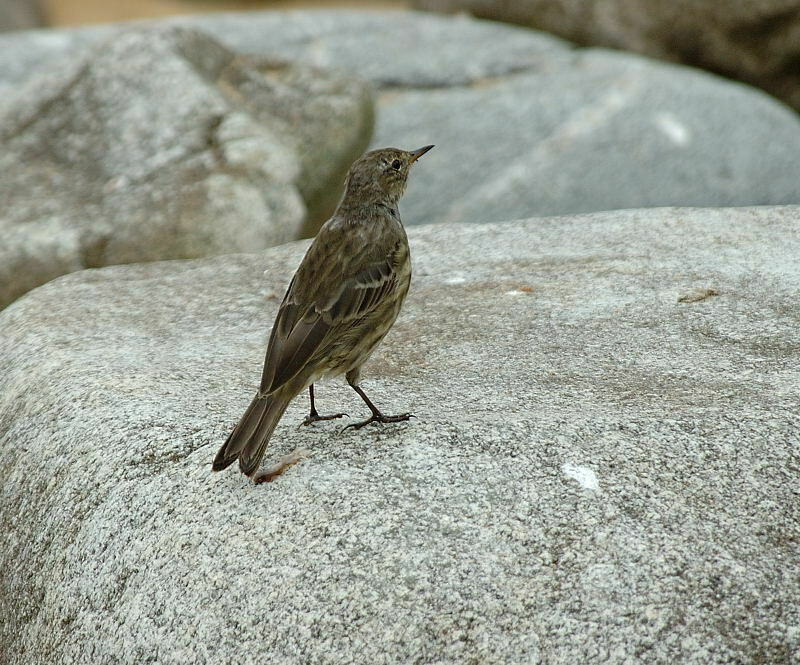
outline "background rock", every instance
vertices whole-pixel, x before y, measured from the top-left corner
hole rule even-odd
[[[305,222],[314,230],[330,211],[349,163],[364,150],[372,129],[372,99],[367,85],[345,75],[305,65],[240,57],[208,37],[190,29],[161,27],[124,32],[97,46],[85,58],[68,60],[66,64],[28,83],[0,108],[1,228],[10,241],[0,251],[0,306],[56,275],[86,267],[261,249],[298,237]]]
[[[254,14],[246,23],[242,16],[184,18],[179,21],[208,30],[240,51],[346,70],[369,79],[379,91],[377,124],[371,147],[438,145],[426,158],[429,166],[417,187],[403,199],[403,214],[407,224],[452,221],[474,222],[608,209],[677,205],[726,206],[800,203],[800,117],[758,91],[697,71],[599,49],[580,49],[548,35],[464,17],[449,18],[408,13],[295,12]]]
[[[763,94],[698,73],[608,51],[591,50],[549,58],[537,73],[523,73],[475,86],[433,91],[411,91],[395,95],[382,113],[373,144],[387,143],[399,135],[408,144],[419,143],[424,132],[437,146],[430,159],[432,174],[424,177],[424,186],[404,202],[403,213],[410,220],[423,222],[501,220],[537,214],[571,213],[634,207],[656,207],[675,204],[716,206],[799,202],[800,193],[800,117]]]
[[[184,17],[168,22],[206,31],[234,50],[260,58],[283,59],[352,72],[369,80],[379,92],[377,125],[370,147],[390,145],[411,148],[435,142],[438,148],[425,158],[430,166],[418,187],[403,200],[403,214],[407,224],[449,221],[476,221],[621,208],[675,205],[720,206],[800,203],[800,119],[792,111],[760,92],[701,72],[600,49],[576,49],[561,40],[529,30],[463,17],[449,17],[403,12],[321,12],[305,11]],[[33,34],[27,48],[15,40],[12,45],[32,70],[66,53],[100,33],[86,30],[56,33],[50,43]],[[19,82],[27,73],[10,65],[6,80]],[[10,61],[10,45],[0,40],[0,65]]]
[[[415,6],[422,9],[454,12],[467,11],[484,18],[521,24],[556,34],[582,45],[607,46],[698,67],[760,87],[800,110],[800,4],[795,0],[761,0],[735,3],[712,0],[660,0],[643,3],[632,0],[593,1],[589,0],[415,0]]]
[[[43,25],[44,21],[38,0],[4,0],[0,5],[0,32],[14,30],[34,28]]]
[[[0,661],[21,665],[46,652],[49,663],[342,663],[563,663],[616,662],[657,664],[792,663],[800,647],[800,567],[798,303],[800,207],[732,210],[639,210],[488,225],[440,225],[410,230],[416,274],[406,309],[366,370],[365,389],[387,411],[411,409],[419,418],[406,424],[337,435],[340,423],[297,429],[307,403],[298,398],[277,430],[268,459],[305,446],[312,455],[268,486],[255,487],[234,471],[210,474],[210,460],[256,388],[271,318],[306,244],[278,247],[264,254],[107,268],[68,275],[34,291],[0,313],[0,529]],[[362,415],[359,399],[340,381],[321,386],[318,406]],[[409,187],[413,192],[431,166],[424,162]]]

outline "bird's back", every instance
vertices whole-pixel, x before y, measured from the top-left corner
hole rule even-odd
[[[410,284],[411,270],[407,237],[398,216],[378,205],[375,209],[357,217],[335,215],[322,227],[306,253],[282,302],[269,343],[262,381],[262,392],[272,392],[296,376],[302,377],[302,382],[345,372],[366,359],[395,321]],[[303,371],[313,367],[313,374]]]

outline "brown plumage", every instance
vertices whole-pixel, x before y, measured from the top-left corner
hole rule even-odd
[[[319,379],[345,373],[348,383],[362,398],[372,412],[370,419],[348,426],[358,428],[372,422],[397,422],[411,418],[409,413],[389,417],[381,413],[358,385],[361,367],[393,325],[408,291],[411,275],[410,256],[406,234],[399,217],[398,202],[404,191],[411,165],[433,145],[409,152],[390,148],[367,152],[353,164],[346,179],[344,194],[333,216],[323,225],[296,271],[276,316],[268,347],[259,390],[238,424],[218,452],[212,466],[213,471],[222,470],[238,459],[241,471],[250,477],[256,472],[273,431],[291,400],[308,386],[312,410],[304,423],[337,418],[343,415],[320,416],[315,410],[313,383]]]

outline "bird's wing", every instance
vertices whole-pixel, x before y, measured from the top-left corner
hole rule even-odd
[[[334,290],[322,293],[322,287],[309,294],[311,298],[298,297],[297,274],[289,288],[276,318],[267,351],[261,386],[261,393],[273,392],[299,373],[314,356],[323,358],[341,331],[368,314],[386,296],[397,286],[398,279],[394,267],[395,248],[384,260],[371,262],[350,278],[345,279],[330,273],[325,276],[339,282]],[[321,282],[327,281],[321,276],[317,276]],[[297,273],[301,275],[302,264]]]
[[[370,264],[349,279],[343,281],[338,289],[330,296],[317,302],[315,306],[315,310],[319,317],[330,326],[360,318],[372,310],[378,302],[397,286],[397,276],[393,266],[392,255],[384,260]]]

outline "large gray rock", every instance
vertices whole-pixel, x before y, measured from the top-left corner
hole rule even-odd
[[[623,208],[676,205],[731,206],[800,203],[800,117],[761,92],[701,72],[600,49],[576,50],[572,45],[543,34],[489,22],[406,13],[345,13],[296,12],[179,19],[208,30],[240,51],[353,71],[369,79],[378,90],[378,120],[371,147],[438,144],[428,159],[431,166],[422,183],[403,200],[404,217],[409,224],[448,221],[478,221]],[[263,34],[281,36],[265,41]]]
[[[301,236],[304,223],[318,226],[330,211],[348,166],[365,148],[372,131],[372,103],[368,85],[343,74],[300,64],[241,57],[204,34],[182,27],[160,27],[123,32],[93,48],[84,58],[73,60],[26,84],[0,107],[0,201],[0,229],[5,241],[0,252],[0,306],[54,276],[85,267],[263,249]]]
[[[212,475],[209,462],[255,389],[272,316],[305,244],[286,245],[263,254],[109,268],[68,275],[34,291],[0,313],[0,530],[0,660],[9,665],[80,663],[506,663],[791,664],[800,650],[800,503],[798,496],[800,433],[797,294],[800,289],[800,207],[726,210],[641,210],[488,225],[440,225],[410,230],[415,276],[406,309],[367,369],[364,388],[386,410],[411,410],[419,417],[406,424],[337,435],[340,423],[298,429],[306,399],[292,404],[267,453],[271,460],[302,446],[311,456],[269,485],[257,487],[232,470]],[[365,409],[347,387],[337,382],[320,387],[319,406],[360,415]],[[410,184],[412,192],[431,169],[427,162]]]
[[[404,217],[409,224],[443,221],[475,221],[620,208],[674,205],[717,206],[800,203],[800,119],[786,107],[757,91],[701,72],[598,49],[578,50],[561,40],[528,30],[464,17],[448,17],[407,12],[302,12],[185,16],[169,22],[207,31],[233,50],[264,58],[280,58],[353,72],[370,80],[378,90],[378,121],[371,147],[437,145],[422,183],[403,201]],[[50,34],[49,41],[32,32],[28,45],[0,40],[0,76],[17,83],[29,74],[13,64],[12,49],[33,70],[108,31],[109,28]]]
[[[466,11],[480,17],[525,25],[561,36],[583,45],[607,46],[703,68],[761,87],[800,110],[800,2],[796,0],[749,0],[745,2],[728,2],[716,0],[660,0],[645,2],[634,0],[605,0],[601,2],[590,0],[414,0],[414,5],[422,9],[453,12]]]
[[[559,39],[521,29],[463,17],[454,18],[407,11],[306,11],[262,12],[183,16],[142,24],[185,26],[206,32],[234,51],[262,57],[298,60],[314,65],[354,71],[380,88],[437,87],[468,85],[488,77],[505,76],[521,69],[534,69],[544,55],[565,51],[571,48]],[[18,85],[39,71],[93,42],[114,35],[121,26],[93,26],[75,29],[37,31],[0,37],[0,86]]]
[[[430,92],[410,91],[394,96],[388,108],[383,105],[373,144],[384,144],[399,136],[406,145],[428,140],[438,144],[430,159],[433,174],[424,178],[424,186],[404,202],[403,212],[411,221],[478,221],[620,208],[676,205],[737,205],[800,202],[800,117],[760,92],[681,68],[609,51],[589,50],[548,58],[539,71],[487,82],[483,85]]]
[[[449,221],[479,221],[622,208],[676,205],[731,206],[800,203],[800,117],[759,91],[700,72],[601,49],[576,50],[572,45],[543,34],[488,22],[405,13],[365,14],[298,12],[255,15],[250,22],[236,15],[182,19],[210,31],[242,52],[283,57],[355,72],[369,79],[379,91],[378,120],[371,147],[438,144],[428,158],[430,166],[421,183],[403,200],[403,216],[409,224]],[[263,34],[281,34],[279,41],[263,40]]]

